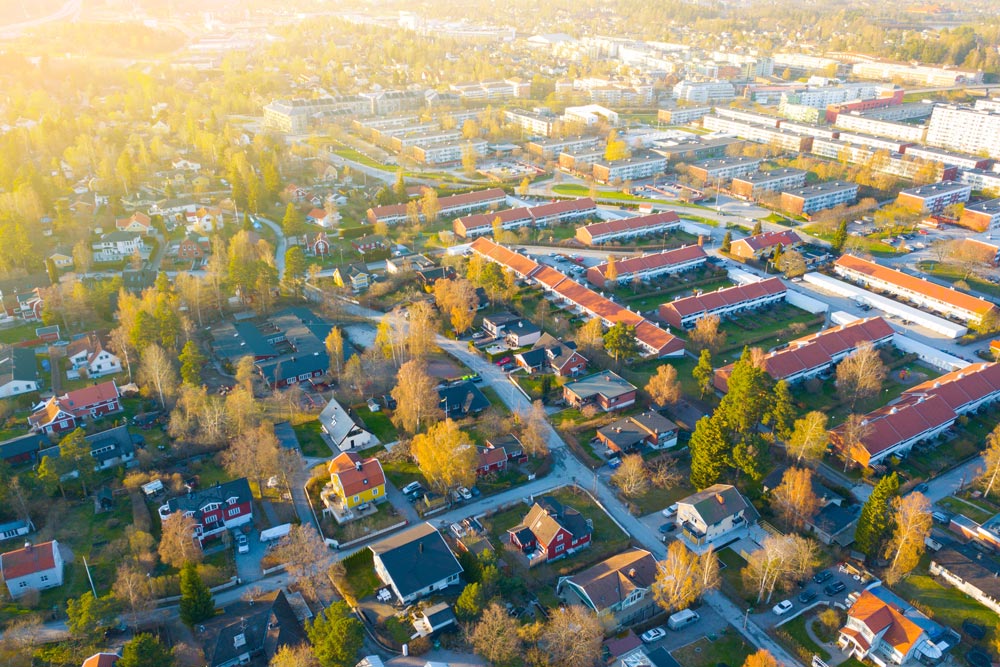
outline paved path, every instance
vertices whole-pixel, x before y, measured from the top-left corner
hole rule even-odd
[[[849,656],[842,651],[835,643],[827,643],[817,636],[813,627],[817,620],[813,618],[807,621],[804,626],[807,634],[816,644],[822,647],[829,652],[831,657],[824,661],[832,667],[835,667],[849,659]]]
[[[275,266],[278,272],[279,281],[283,278],[285,269],[285,254],[287,246],[286,239],[280,225],[264,217],[257,215],[255,219],[267,226],[275,233],[277,240],[277,244],[275,250]]]

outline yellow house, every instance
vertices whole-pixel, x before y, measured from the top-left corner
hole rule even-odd
[[[353,452],[345,452],[331,460],[328,465],[331,481],[330,486],[341,501],[342,506],[349,509],[365,503],[382,501],[385,497],[385,476],[379,460],[375,458],[362,459],[359,455]]]

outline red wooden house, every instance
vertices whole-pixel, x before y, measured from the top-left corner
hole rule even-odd
[[[477,463],[476,472],[477,476],[482,477],[490,474],[502,472],[506,469],[508,458],[505,448],[501,447],[489,447],[485,448],[477,448]]]
[[[517,463],[523,463],[527,461],[527,455],[525,454],[523,445],[519,439],[513,434],[509,434],[499,438],[486,440],[486,447],[489,449],[501,449],[505,451],[507,456],[507,460]]]
[[[113,380],[72,391],[62,396],[50,398],[41,408],[28,417],[31,430],[58,434],[70,431],[76,428],[78,421],[87,417],[96,418],[122,411],[117,384]]]
[[[252,494],[246,477],[221,484],[217,484],[197,492],[174,498],[157,510],[162,521],[175,512],[182,512],[191,516],[195,522],[195,537],[202,543],[226,531],[236,528],[252,521],[253,517]]]
[[[563,557],[590,545],[593,530],[591,521],[574,509],[564,506],[551,496],[545,496],[538,499],[520,524],[508,530],[510,543],[526,554],[531,565]]]

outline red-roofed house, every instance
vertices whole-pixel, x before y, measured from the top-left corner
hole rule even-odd
[[[506,469],[508,459],[508,455],[505,448],[501,447],[483,448],[477,448],[477,458],[476,475],[482,477],[494,473],[499,473]]]
[[[663,274],[678,273],[694,269],[704,264],[707,260],[707,255],[702,247],[697,244],[676,249],[629,258],[614,262],[618,284],[626,284],[634,279],[647,280]],[[607,282],[608,264],[602,264],[588,269],[587,278],[590,283],[603,288]]]
[[[756,259],[771,255],[779,245],[784,249],[794,248],[802,244],[802,240],[794,231],[785,230],[774,232],[766,232],[734,241],[731,244],[730,255],[745,260]]]
[[[117,230],[125,232],[136,232],[145,235],[151,235],[154,231],[150,217],[142,212],[135,212],[130,217],[122,219],[116,219],[116,226]]]
[[[869,590],[864,590],[847,612],[847,622],[840,632],[838,645],[852,657],[862,660],[878,656],[880,664],[892,663],[901,665],[907,663],[916,664],[918,655],[924,652],[931,661],[927,664],[936,664],[936,659],[940,659],[941,653],[921,627],[900,609],[885,601]]]
[[[599,245],[614,240],[652,236],[680,226],[680,220],[675,212],[665,212],[631,218],[613,220],[596,223],[578,228],[576,232],[576,239],[586,245]]]
[[[589,198],[552,202],[529,209],[535,226],[541,227],[595,215],[597,211],[595,202]]]
[[[363,459],[355,452],[344,452],[330,461],[327,467],[331,477],[330,486],[338,497],[342,506],[347,510],[369,502],[378,502],[386,498],[385,487],[385,476],[379,460],[374,457]]]
[[[586,519],[575,509],[564,506],[551,496],[543,496],[537,500],[519,525],[508,530],[509,542],[528,556],[530,565],[535,565],[548,560],[553,560],[575,552],[590,545],[593,529],[590,520]]]
[[[121,372],[122,368],[121,360],[103,346],[99,336],[95,333],[90,333],[70,343],[66,350],[66,355],[72,368],[66,373],[79,378],[81,370],[85,369],[88,377],[95,378]]]
[[[493,223],[499,218],[502,230],[511,230],[534,224],[529,208],[516,208],[496,212],[477,214],[459,217],[453,221],[453,229],[456,235],[462,238],[470,238],[493,234]]]
[[[98,653],[89,657],[82,663],[82,667],[114,667],[114,666],[120,658],[117,654],[109,653]]]
[[[24,548],[2,554],[0,558],[0,571],[12,597],[16,599],[31,591],[38,591],[61,586],[63,582],[63,560],[56,540],[36,545],[27,544]]]
[[[311,255],[318,256],[325,256],[329,254],[330,248],[330,242],[325,231],[320,231],[313,237],[308,237],[306,243],[306,249]]]
[[[778,278],[771,278],[762,281],[720,289],[714,292],[698,294],[678,299],[660,306],[659,315],[663,320],[676,327],[691,328],[698,319],[707,315],[725,316],[731,313],[762,308],[784,300],[787,293],[784,283]]]
[[[335,213],[328,213],[325,209],[317,208],[313,208],[306,216],[306,222],[326,228],[332,227],[336,223],[337,217]]]
[[[28,421],[33,431],[39,431],[51,434],[58,434],[73,430],[77,426],[77,422],[87,417],[96,418],[122,411],[118,388],[113,380],[75,390],[59,397],[52,397],[38,410],[28,417]]]

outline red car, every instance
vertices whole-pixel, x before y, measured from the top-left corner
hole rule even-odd
[[[502,366],[512,361],[512,360],[509,356],[501,359],[494,363],[498,366]]]

